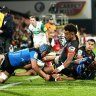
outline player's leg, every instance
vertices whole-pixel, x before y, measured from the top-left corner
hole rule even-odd
[[[0,62],[1,60],[0,64],[1,62],[0,67],[1,70],[0,75],[0,83],[4,83],[9,77],[9,75],[10,77],[13,72],[14,72],[15,68],[11,66],[10,62],[9,61],[8,54],[4,55],[0,55]]]
[[[8,78],[10,76],[8,72],[7,71],[4,71],[0,72],[0,83],[4,83]]]
[[[16,71],[15,76],[28,76],[33,75],[37,75],[35,71],[31,69],[30,69],[25,72],[17,72]]]
[[[28,70],[32,68],[31,64],[28,64],[22,67],[22,69],[24,69]]]

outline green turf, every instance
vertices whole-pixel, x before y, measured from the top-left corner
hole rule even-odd
[[[93,50],[96,55],[96,48]]]
[[[15,76],[12,76],[5,84],[1,84],[0,87],[6,85],[11,84],[9,83],[20,82],[22,81],[22,83],[14,86],[10,87],[0,90],[0,96],[7,96],[5,95],[10,96],[95,96],[96,92],[95,89],[96,91],[96,81],[94,80],[83,80],[69,81],[51,82],[45,81],[41,78],[40,77],[33,80],[24,80],[30,78],[33,76],[23,76],[19,77]]]
[[[82,80],[70,81],[50,82],[43,80],[41,77],[31,80],[32,79],[28,80],[25,79],[31,78],[34,76],[20,76],[22,77],[15,76],[11,76],[13,77],[9,78],[7,82],[4,83],[6,84],[1,84],[0,86],[1,90],[0,88],[0,96],[96,96],[96,80]],[[13,86],[2,89],[1,87],[4,86],[8,85],[9,84],[16,82],[15,83],[19,82],[20,84]],[[94,51],[96,55],[96,47],[94,50]],[[17,71],[21,71],[23,70],[19,70]]]

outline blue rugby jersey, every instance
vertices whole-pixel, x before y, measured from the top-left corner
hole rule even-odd
[[[29,48],[28,48],[14,52],[9,52],[9,55],[8,53],[10,64],[14,67],[20,67],[25,65],[29,63],[28,62],[32,59],[36,59],[34,60],[38,59],[38,52],[37,52],[34,50],[29,51]]]

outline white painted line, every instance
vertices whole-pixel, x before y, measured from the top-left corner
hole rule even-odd
[[[25,80],[25,81],[29,80],[33,80],[39,78],[41,76],[36,76],[26,79]]]
[[[2,90],[2,89],[10,87],[23,83],[24,82],[16,82],[18,83],[13,83],[2,86],[0,86],[0,90]]]
[[[33,88],[35,87],[31,88],[21,88],[9,89],[2,89],[5,90],[69,90],[70,89],[70,85],[69,87],[64,87],[58,86],[58,88],[55,87],[51,88],[53,87],[49,88],[51,87],[47,88],[49,87],[45,88],[43,88],[39,87],[41,88],[35,88],[37,87]],[[79,86],[81,87],[72,87],[72,90],[87,90],[91,89],[96,90],[96,87],[88,87],[90,86],[85,87]],[[60,87],[61,87],[61,88],[60,89]]]
[[[10,87],[21,84],[22,83],[24,82],[17,82],[15,83],[7,84],[3,86],[0,86],[0,90],[2,90],[6,88]],[[24,80],[23,81],[33,80],[39,78],[39,76],[34,76],[36,77],[32,77]]]

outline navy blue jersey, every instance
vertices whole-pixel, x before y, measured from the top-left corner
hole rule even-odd
[[[2,31],[3,29],[3,33],[1,34],[0,35],[0,36],[8,38],[12,38],[12,34],[14,33],[15,28],[15,24],[11,15],[9,14],[5,16],[4,19],[3,24],[1,28]]]
[[[89,59],[90,57],[90,61],[88,60],[86,60],[88,61],[83,64],[88,65],[93,62],[92,61],[94,61],[95,55],[93,51],[89,52],[91,53],[86,52],[85,46],[83,46],[79,48],[77,54],[77,58],[78,56],[82,56],[82,58],[88,57]]]
[[[77,57],[79,55],[80,56],[81,54],[82,58],[79,63],[80,64],[75,64],[74,60],[68,67],[68,68],[63,69],[62,72],[64,74],[68,76],[71,76],[75,78],[76,79],[88,79],[88,80],[96,78],[95,77],[95,75],[96,71],[92,70],[93,71],[89,70],[88,71],[88,67],[92,62],[93,60],[94,62],[95,55],[93,51],[92,51],[89,53],[86,52],[85,47],[86,46],[83,46],[79,48],[77,53]]]
[[[76,72],[78,77],[79,75],[81,79],[91,79],[95,78],[95,74],[96,72],[93,70],[89,70],[88,68],[90,64],[94,61],[95,55],[93,51],[92,51],[89,53],[86,51],[85,46],[83,46],[79,48],[77,54],[77,56],[80,56],[85,59],[81,59],[81,63],[79,64],[73,64],[74,68],[74,70],[76,71],[75,74]]]

